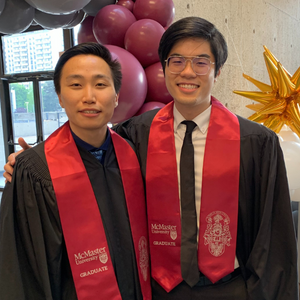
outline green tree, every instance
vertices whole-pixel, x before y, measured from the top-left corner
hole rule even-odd
[[[26,109],[26,105],[25,102],[27,102],[27,92],[28,92],[26,88],[23,84],[19,83],[12,83],[10,86],[11,89],[15,91],[16,103],[16,108],[22,108]]]
[[[33,88],[32,84],[31,82],[30,87],[27,91],[27,96],[28,108],[28,112],[33,113],[34,111],[34,103]]]
[[[53,81],[43,81],[41,85],[41,94],[43,110],[45,112],[49,112],[60,111],[61,109],[59,105],[59,101],[56,93],[54,87]]]

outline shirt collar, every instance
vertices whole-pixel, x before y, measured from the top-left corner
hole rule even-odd
[[[206,133],[208,129],[211,112],[211,104],[207,109],[197,116],[191,121],[194,121],[197,125],[197,126],[202,133],[204,134]],[[185,120],[185,119],[177,109],[175,105],[173,106],[174,124],[174,132],[177,133],[178,127],[183,124],[180,123]]]
[[[95,148],[95,147],[87,143],[81,139],[71,130],[72,135],[76,144],[81,147],[88,151],[92,151],[103,150],[107,151],[109,146],[111,143],[111,135],[109,130],[107,128],[107,133],[106,138],[104,142],[99,148]]]

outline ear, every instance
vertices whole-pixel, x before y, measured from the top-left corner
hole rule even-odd
[[[59,101],[60,106],[63,108],[64,108],[63,102],[61,98],[61,95],[59,94],[57,94]]]
[[[221,67],[218,71],[218,72],[214,79],[214,82],[216,82],[218,78],[219,77],[221,72]]]
[[[115,101],[115,109],[118,105],[119,94],[116,94]]]

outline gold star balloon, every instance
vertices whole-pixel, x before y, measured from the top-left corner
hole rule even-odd
[[[285,124],[300,137],[300,66],[292,76],[282,65],[266,46],[264,46],[265,51],[263,53],[270,80],[271,85],[266,84],[255,79],[243,73],[244,77],[255,85],[260,91],[255,91],[251,92],[245,91],[233,91],[237,94],[251,99],[259,103],[245,106],[256,112],[247,119],[263,124],[277,133],[279,133],[283,125]]]

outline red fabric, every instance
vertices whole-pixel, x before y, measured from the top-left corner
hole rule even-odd
[[[239,180],[240,146],[240,132],[237,117],[230,112],[218,101],[212,97],[212,110],[205,148],[204,166],[201,203],[201,220],[198,250],[199,269],[214,282],[220,279],[232,271],[234,267],[236,244],[238,197]],[[180,207],[174,134],[173,102],[167,105],[158,112],[153,121],[150,130],[148,146],[146,184],[151,264],[152,277],[168,292],[182,281],[180,261],[181,233]],[[229,230],[231,235],[230,244],[222,255],[218,257],[211,255],[208,248],[215,236],[207,235],[204,239],[204,234],[207,228],[206,217],[211,213],[219,210],[220,214],[227,222],[226,214],[230,219]],[[211,189],[213,191],[214,199],[210,194]],[[217,216],[218,221],[225,223]]]
[[[180,261],[181,231],[180,208],[175,148],[173,123],[173,101],[158,112],[153,121],[150,130],[147,155],[146,180],[147,206],[148,217],[151,269],[152,277],[168,292],[182,281]]]
[[[113,131],[111,129],[110,131],[120,170],[128,211],[131,228],[137,263],[143,299],[148,300],[152,299],[150,279],[149,259],[148,231],[146,213],[146,206],[143,182],[139,163],[135,153],[125,140]]]
[[[238,208],[239,184],[240,160],[240,132],[239,123],[237,117],[229,111],[216,99],[212,98],[212,109],[209,127],[206,140],[205,152],[204,156],[202,185],[198,250],[198,263],[200,271],[214,283],[230,273],[234,271],[234,263],[236,251],[237,224]]]
[[[97,299],[104,299],[121,300],[121,298],[110,256],[106,238],[97,202],[85,168],[74,141],[70,132],[69,123],[66,123],[49,137],[45,143],[45,153],[57,201],[64,236],[76,290],[77,296],[79,300]],[[143,194],[140,190],[137,194],[126,200],[135,203],[143,202]],[[126,141],[122,149],[122,156],[128,151],[134,153]],[[132,175],[139,182],[139,174],[135,172]],[[130,152],[129,159],[129,165],[132,160],[132,156]],[[116,155],[120,154],[120,150],[117,146]],[[144,299],[151,299],[149,295],[145,295]],[[144,237],[148,233],[144,231]],[[134,160],[133,165],[137,166]],[[135,209],[134,205],[130,209]],[[142,197],[137,199],[135,196]],[[143,228],[140,233],[145,229]]]

